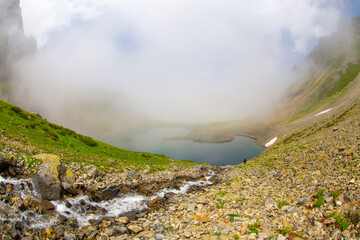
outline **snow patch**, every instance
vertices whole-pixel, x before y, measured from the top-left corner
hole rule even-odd
[[[328,112],[333,109],[331,108],[326,110],[325,110],[316,114],[315,116],[317,116]]]
[[[277,141],[278,137],[276,137],[274,138],[267,143],[266,142],[265,147],[270,147],[271,146]]]

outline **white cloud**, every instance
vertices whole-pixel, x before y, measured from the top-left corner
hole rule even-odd
[[[127,1],[105,0],[100,1],[68,0],[57,1],[51,0],[21,0],[26,33],[35,36],[41,46],[46,48],[41,54],[42,61],[32,67],[42,69],[48,58],[54,61],[53,67],[48,66],[33,88],[35,94],[37,84],[41,85],[41,81],[53,81],[52,86],[56,86],[65,82],[81,85],[100,86],[125,93],[129,101],[140,111],[165,120],[192,121],[211,121],[242,118],[270,108],[273,101],[289,80],[284,77],[284,62],[293,63],[294,59],[289,58],[294,52],[305,55],[316,39],[335,30],[340,13],[334,6],[323,1],[305,0],[267,0],[247,1],[225,0],[137,0]],[[289,32],[293,42],[283,42],[282,33],[285,29]],[[62,76],[60,81],[58,76],[50,80],[47,75]]]

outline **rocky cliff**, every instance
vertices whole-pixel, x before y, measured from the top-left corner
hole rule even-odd
[[[0,3],[0,85],[0,96],[4,97],[7,95],[8,87],[7,83],[11,81],[12,75],[12,65],[24,57],[35,52],[36,50],[36,40],[32,37],[26,37],[24,34],[23,24],[19,0],[1,0]]]

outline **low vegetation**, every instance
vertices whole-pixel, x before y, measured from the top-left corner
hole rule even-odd
[[[100,169],[105,170],[110,167],[121,169],[128,167],[133,167],[136,169],[143,169],[148,168],[153,172],[167,169],[179,164],[184,167],[195,165],[196,164],[189,161],[180,161],[170,159],[163,155],[159,155],[148,153],[133,152],[117,148],[83,135],[77,133],[69,129],[49,122],[43,119],[36,114],[25,111],[20,108],[1,100],[0,101],[0,131],[1,135],[0,144],[0,151],[10,147],[31,156],[41,153],[49,153],[59,155],[64,161],[87,162],[93,164]],[[37,159],[29,158],[28,164],[35,166]]]

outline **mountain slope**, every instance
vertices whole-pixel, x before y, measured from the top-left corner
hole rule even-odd
[[[0,100],[0,140],[1,146],[0,151],[6,148],[14,148],[21,152],[25,152],[28,156],[40,153],[49,153],[59,155],[63,160],[90,163],[105,171],[111,167],[119,169],[123,169],[126,167],[132,167],[138,169],[155,169],[171,168],[180,164],[189,166],[194,164],[188,161],[179,161],[170,159],[163,155],[126,151],[95,140],[91,138],[77,133],[69,129],[56,125],[45,120],[33,113],[27,112],[15,106],[4,101]]]
[[[305,62],[312,64],[311,68],[307,71],[300,81],[293,86],[284,100],[285,104],[282,110],[285,110],[279,119],[284,120],[287,118],[287,122],[292,122],[302,118],[316,111],[322,110],[326,108],[341,106],[352,101],[356,98],[359,91],[359,78],[357,78],[360,71],[360,29],[359,18],[354,18],[351,23],[343,23],[339,25],[339,30],[330,36],[320,39],[319,44],[311,52]]]

